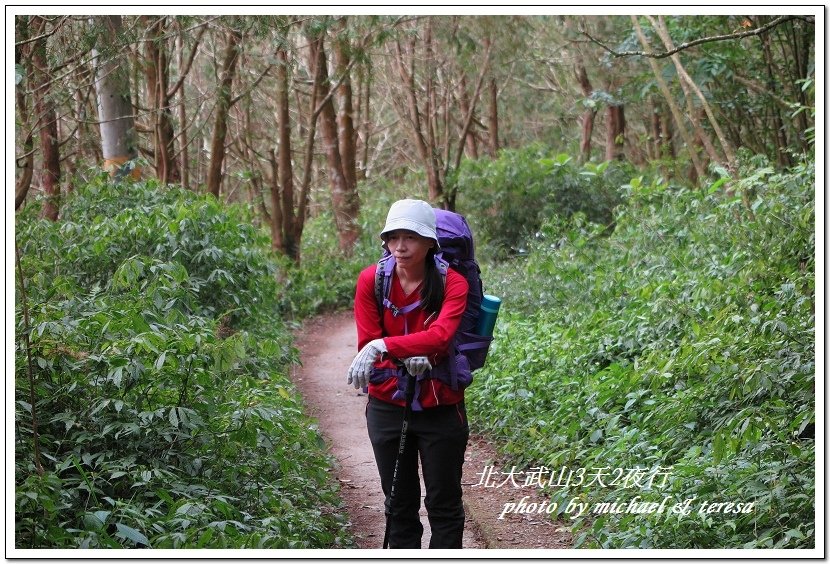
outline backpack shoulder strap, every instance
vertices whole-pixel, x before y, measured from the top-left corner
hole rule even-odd
[[[435,260],[436,266],[441,274],[445,284],[446,283],[447,271],[450,265],[447,261],[443,259],[441,253],[435,255]]]
[[[383,318],[384,302],[388,297],[391,290],[391,278],[395,263],[394,257],[388,255],[381,258],[377,264],[374,282],[374,292],[375,298],[378,308],[379,315],[382,323]]]

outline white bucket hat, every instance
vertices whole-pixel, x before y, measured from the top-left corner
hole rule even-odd
[[[436,242],[436,250],[440,250],[436,229],[436,218],[435,213],[431,205],[425,201],[412,199],[405,199],[394,202],[388,213],[385,225],[380,235],[384,242],[386,233],[397,230],[407,230],[415,232],[424,237],[432,239]]]

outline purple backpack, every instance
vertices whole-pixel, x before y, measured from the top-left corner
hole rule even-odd
[[[451,386],[455,390],[467,388],[473,380],[472,372],[484,365],[492,337],[476,335],[475,329],[478,322],[483,292],[480,267],[475,259],[473,237],[467,221],[462,215],[442,209],[435,209],[437,237],[441,250],[435,257],[437,268],[446,282],[447,268],[451,268],[466,278],[469,287],[466,308],[455,336],[450,355],[445,361],[419,377],[418,381],[428,377],[437,378]],[[420,306],[420,300],[400,310],[388,300],[395,263],[394,257],[386,250],[377,265],[374,290],[382,320],[384,307],[392,310],[394,316],[407,313]],[[378,382],[394,375],[385,372],[373,375],[372,382]],[[403,398],[404,378],[398,377],[398,395]],[[413,409],[418,410],[417,399],[413,404]]]

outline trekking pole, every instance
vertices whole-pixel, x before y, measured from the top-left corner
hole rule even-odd
[[[383,549],[389,548],[389,540],[391,525],[391,511],[394,503],[400,463],[404,453],[406,445],[406,438],[411,411],[411,407],[414,399],[416,377],[411,375],[404,368],[404,373],[407,378],[405,392],[405,402],[403,419],[398,451],[396,457],[393,472],[392,482],[390,490],[389,503],[385,508],[386,524],[383,545]]]

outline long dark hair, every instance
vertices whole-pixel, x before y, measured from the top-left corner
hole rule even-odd
[[[434,248],[429,251],[425,260],[425,272],[424,281],[420,293],[422,309],[430,313],[439,314],[444,298],[444,281],[435,261],[435,250]]]

